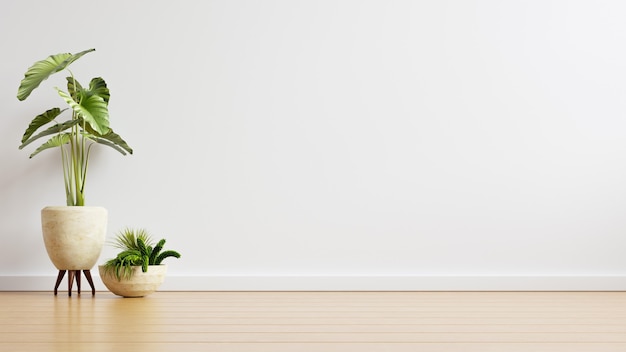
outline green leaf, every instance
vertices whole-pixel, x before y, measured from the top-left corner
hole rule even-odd
[[[42,137],[53,134],[56,134],[68,129],[80,122],[80,120],[69,120],[59,124],[56,124],[23,142],[19,147],[19,149],[22,149],[34,141]],[[30,130],[30,125],[29,128]]]
[[[141,257],[141,253],[139,250],[133,249],[129,249],[124,251],[123,251],[118,254],[117,258],[121,260],[128,260],[133,261]]]
[[[147,272],[148,270],[149,260],[147,255],[144,255],[142,262],[142,270],[143,272]]]
[[[155,263],[155,265],[160,265],[165,258],[171,257],[180,258],[181,255],[177,252],[172,250],[168,250],[163,252],[156,258]]]
[[[124,250],[134,250],[139,251],[139,247],[137,243],[138,239],[140,239],[145,243],[143,244],[152,245],[152,240],[146,229],[140,229],[136,230],[128,227],[117,233],[117,234],[112,243],[112,245],[117,248]]]
[[[74,77],[70,76],[65,78],[68,82],[67,86],[69,94],[72,98],[74,100],[78,103],[80,98],[77,93],[83,89],[79,82],[74,78]]]
[[[99,144],[101,144],[109,147],[117,151],[123,155],[127,154],[123,149],[108,141],[97,137],[93,135],[89,135],[88,138],[93,141]]]
[[[89,49],[76,54],[64,53],[49,56],[48,58],[36,62],[26,71],[25,76],[22,80],[18,89],[17,98],[21,101],[25,100],[39,85],[51,75],[63,70],[69,65],[84,55],[95,50],[96,49]]]
[[[82,117],[84,121],[90,125],[98,134],[102,135],[106,134],[110,131],[109,124],[109,118],[107,105],[103,98],[97,95],[90,95],[84,90],[79,91],[78,94],[80,103],[74,100],[71,96],[57,88],[58,93],[74,111]]]
[[[110,97],[110,93],[107,87],[106,83],[103,78],[99,77],[98,77],[91,79],[89,90],[92,94],[95,94],[103,98],[104,101],[108,104]]]
[[[165,239],[161,239],[154,248],[149,259],[150,265],[155,265],[157,256],[158,256],[163,248],[166,241]]]
[[[126,155],[126,151],[130,154],[134,153],[133,152],[132,148],[117,134],[111,129],[110,129],[108,134],[97,136],[97,138],[93,138],[94,141],[101,144],[106,145],[115,149],[124,155]]]
[[[39,153],[44,150],[61,146],[68,143],[70,139],[70,135],[69,133],[66,133],[62,134],[58,134],[49,139],[49,140],[34,151],[28,158],[32,158]]]
[[[63,112],[60,108],[52,108],[41,114],[36,116],[31,122],[27,128],[21,140],[22,144],[38,129],[42,126],[54,121],[55,118]]]
[[[138,248],[142,255],[144,255],[148,254],[147,249],[147,247],[145,243],[142,238],[137,238],[137,244]]]

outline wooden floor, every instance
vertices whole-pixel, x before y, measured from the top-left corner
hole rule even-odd
[[[589,351],[626,351],[626,293],[616,292],[158,292],[144,298],[124,299],[105,292],[69,296],[64,292],[55,297],[51,292],[0,292],[0,351],[148,351],[152,352],[171,351],[183,352],[194,351],[268,351],[275,352],[340,351],[357,352],[380,351],[450,351],[473,352],[562,351],[566,352]]]

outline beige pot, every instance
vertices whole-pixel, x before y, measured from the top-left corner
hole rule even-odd
[[[167,265],[163,264],[161,265],[153,265],[149,266],[147,272],[143,272],[141,266],[134,266],[132,275],[129,279],[123,278],[119,281],[112,272],[106,273],[103,265],[99,265],[99,274],[105,286],[114,294],[124,297],[142,297],[147,295],[156,291],[164,281],[167,270]]]
[[[107,219],[107,209],[100,207],[74,206],[50,206],[41,210],[42,229],[45,246],[50,259],[58,270],[90,270],[96,263],[100,255],[106,237]]]

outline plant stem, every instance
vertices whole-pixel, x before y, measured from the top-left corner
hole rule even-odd
[[[70,177],[71,179],[70,168],[70,162],[69,157],[66,150],[64,146],[60,146],[62,158],[63,174],[64,178],[64,182],[66,194],[66,205],[71,206],[73,203],[71,195],[71,184]]]

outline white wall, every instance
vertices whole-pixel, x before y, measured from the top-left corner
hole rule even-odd
[[[98,49],[72,65],[74,74],[84,81],[100,74],[107,80],[111,93],[111,125],[135,148],[135,155],[125,158],[110,150],[97,149],[91,164],[87,203],[109,208],[109,237],[124,226],[146,227],[184,255],[180,261],[170,261],[169,289],[360,289],[478,289],[483,288],[626,289],[626,138],[626,3],[621,1],[465,1],[340,0],[336,1],[111,1],[107,2],[16,0],[0,4],[0,41],[3,57],[0,67],[0,253],[0,289],[49,288],[56,272],[45,253],[39,229],[39,209],[65,202],[58,153],[46,152],[32,160],[16,146],[31,117],[60,102],[51,87],[62,84],[63,75],[46,82],[25,104],[14,97],[26,67],[52,53]],[[102,261],[115,253],[106,247]]]

